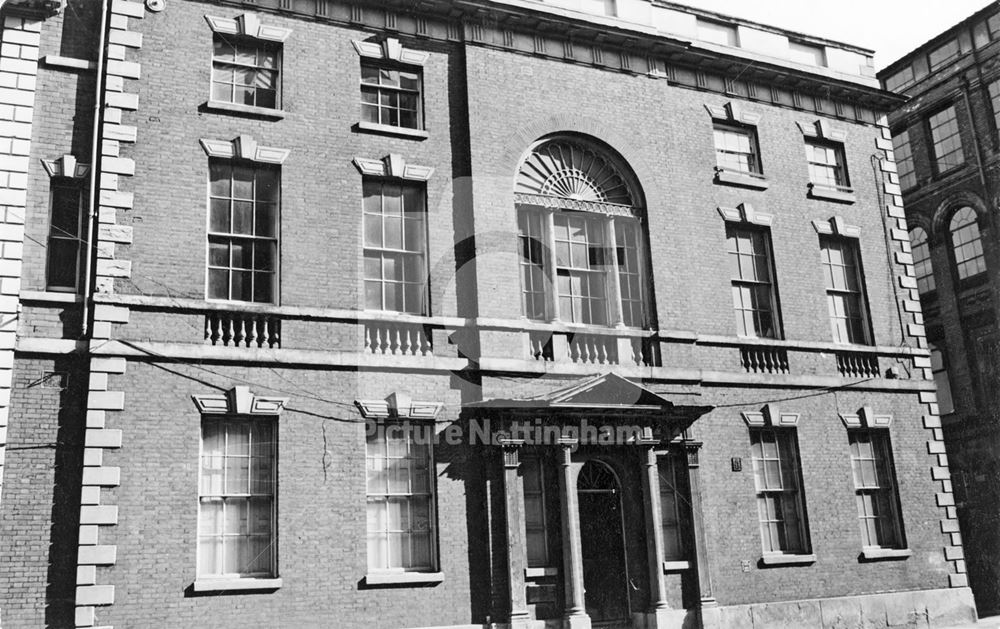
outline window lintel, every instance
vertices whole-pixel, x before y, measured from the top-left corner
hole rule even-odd
[[[725,222],[735,222],[739,223],[744,222],[766,227],[772,226],[775,218],[772,214],[757,212],[750,203],[742,203],[735,208],[719,207],[716,209]]]
[[[79,163],[72,154],[67,154],[54,159],[41,159],[43,167],[50,178],[59,177],[63,177],[77,179],[81,179],[85,177],[89,174],[90,168],[89,164]]]
[[[754,428],[773,427],[771,428],[792,427],[797,426],[800,417],[800,413],[786,412],[782,411],[778,405],[772,403],[764,406],[760,411],[754,412],[742,412],[741,414],[748,427]]]
[[[761,119],[761,115],[744,110],[741,104],[735,101],[731,101],[722,106],[709,105],[706,103],[705,107],[714,121],[742,124],[749,126],[756,126]]]
[[[848,414],[840,413],[840,417],[847,429],[868,428],[890,428],[893,418],[893,414],[877,414],[870,405],[858,409],[857,413]]]
[[[247,386],[236,386],[223,394],[201,395],[192,395],[192,399],[202,415],[220,415],[227,414],[273,416],[279,416],[286,406],[288,398],[258,396],[251,392]]]
[[[379,60],[390,60],[409,65],[424,66],[429,58],[429,52],[416,50],[403,46],[398,39],[390,37],[381,42],[353,40],[352,43],[358,55],[363,58]]]
[[[266,25],[261,23],[257,14],[245,13],[235,18],[228,18],[205,15],[204,17],[213,32],[225,35],[240,35],[266,41],[283,42],[293,33],[291,29]]]
[[[427,182],[434,173],[435,168],[409,163],[400,154],[390,154],[380,159],[374,159],[359,157],[354,158],[353,163],[362,175],[386,177],[393,177],[407,180]]]
[[[386,419],[391,418],[429,420],[434,420],[443,407],[443,403],[415,401],[408,395],[403,393],[395,392],[381,400],[355,400],[355,404],[366,419]]]
[[[847,131],[843,128],[831,126],[828,120],[823,119],[819,119],[812,122],[802,122],[800,121],[796,123],[803,135],[808,138],[818,139],[831,141],[843,144],[847,138]]]
[[[841,216],[835,216],[827,220],[814,220],[813,225],[817,233],[824,235],[837,235],[848,238],[859,239],[861,235],[861,228],[858,226],[847,224],[845,219]]]
[[[209,157],[213,157],[229,159],[238,158],[256,162],[280,165],[285,161],[290,153],[289,149],[260,146],[250,135],[241,135],[230,141],[208,139],[202,138],[200,142],[204,150]]]

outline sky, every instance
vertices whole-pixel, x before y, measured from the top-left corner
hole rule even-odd
[[[726,14],[812,35],[861,46],[875,51],[875,65],[879,70],[951,26],[990,4],[989,0],[684,0],[676,0],[682,4]]]

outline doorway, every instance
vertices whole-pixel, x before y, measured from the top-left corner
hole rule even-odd
[[[624,539],[621,487],[614,472],[607,464],[597,460],[590,460],[581,469],[577,483],[579,506],[586,611],[593,622],[624,621],[629,618],[628,582]]]

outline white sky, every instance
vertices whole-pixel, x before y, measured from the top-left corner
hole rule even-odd
[[[853,44],[876,51],[875,64],[879,70],[951,26],[991,3],[987,0],[706,0],[677,0],[682,4],[726,14],[812,35]]]

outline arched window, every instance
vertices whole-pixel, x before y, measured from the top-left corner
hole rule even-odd
[[[930,257],[930,249],[926,231],[920,227],[915,227],[909,232],[918,291],[921,295],[934,291],[936,287]]]
[[[558,137],[542,141],[532,149],[519,168],[515,189],[521,250],[522,312],[527,318],[604,326],[644,327],[648,324],[645,245],[639,220],[643,213],[640,193],[630,170],[620,158],[607,149],[579,138]]]
[[[960,209],[952,216],[949,227],[951,234],[952,244],[957,272],[960,279],[965,279],[986,271],[986,266],[976,212],[971,208],[966,206]]]

